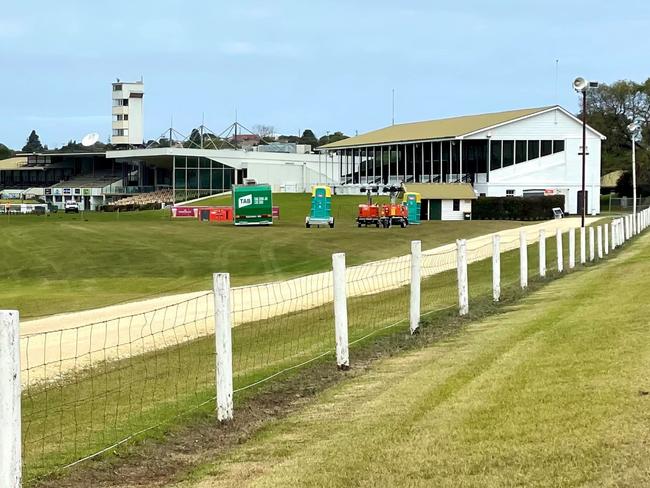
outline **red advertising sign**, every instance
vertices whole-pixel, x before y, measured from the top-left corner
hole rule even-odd
[[[173,207],[172,209],[172,213],[174,217],[179,217],[192,218],[196,217],[197,213],[196,208],[194,207]]]

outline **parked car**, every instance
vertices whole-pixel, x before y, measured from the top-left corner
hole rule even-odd
[[[64,205],[65,214],[66,213],[71,213],[69,212],[75,213],[79,213],[79,206],[77,202],[73,200],[67,200]]]

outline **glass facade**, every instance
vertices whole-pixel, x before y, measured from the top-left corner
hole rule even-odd
[[[235,169],[208,158],[198,157],[174,156],[174,181],[175,197],[176,201],[182,201],[197,198],[231,190],[231,186],[235,181]]]

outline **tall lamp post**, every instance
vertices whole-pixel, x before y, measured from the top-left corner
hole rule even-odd
[[[635,121],[627,126],[627,128],[631,135],[632,145],[632,172],[633,194],[633,214],[636,218],[637,208],[637,203],[636,180],[636,167],[635,148],[639,133],[640,128],[640,124]]]
[[[581,227],[585,227],[585,218],[587,202],[586,193],[586,181],[585,177],[586,169],[586,124],[587,92],[589,88],[594,88],[598,87],[598,82],[590,82],[580,76],[573,81],[573,87],[577,92],[582,94],[582,174],[582,192]]]

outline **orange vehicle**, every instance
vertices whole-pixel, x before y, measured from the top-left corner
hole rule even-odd
[[[381,220],[381,206],[372,202],[372,192],[378,194],[379,188],[376,186],[362,187],[360,190],[368,195],[368,203],[359,205],[357,221],[358,227],[372,225],[379,227]]]
[[[357,221],[358,227],[372,225],[388,228],[394,224],[399,225],[403,228],[408,225],[408,211],[406,206],[397,202],[397,197],[398,193],[402,192],[402,188],[394,186],[387,186],[383,188],[383,192],[389,193],[391,202],[390,204],[376,204],[372,202],[372,193],[379,193],[379,187],[374,186],[362,187],[361,191],[368,194],[368,203],[359,205]]]

